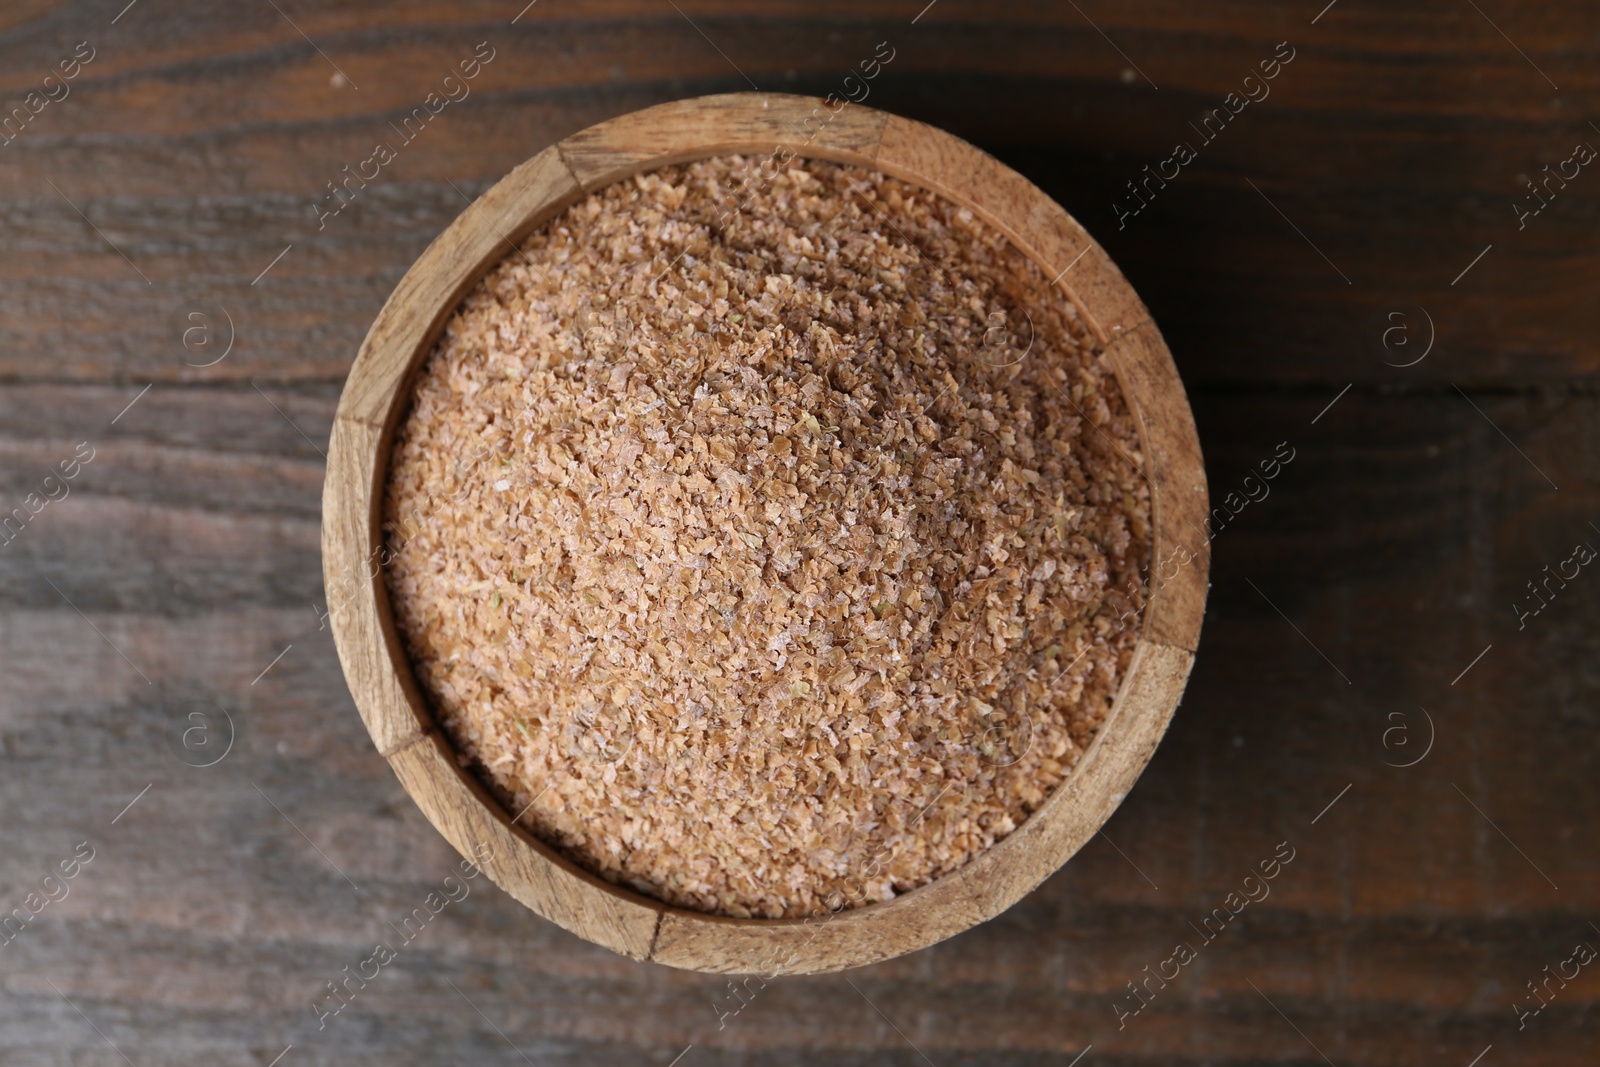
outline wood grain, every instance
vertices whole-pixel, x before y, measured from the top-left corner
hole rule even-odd
[[[1587,571],[1520,632],[1509,605],[1600,516],[1598,196],[1587,171],[1520,232],[1509,205],[1527,176],[1564,156],[1599,110],[1593,10],[1573,0],[1476,6],[1441,0],[1301,6],[1242,0],[981,4],[919,3],[694,1],[618,0],[533,5],[488,0],[392,5],[277,3],[361,88],[333,88],[328,63],[272,6],[141,0],[112,27],[121,3],[8,4],[0,18],[0,84],[10,105],[81,39],[100,50],[72,92],[0,154],[0,504],[14,507],[79,440],[98,456],[0,557],[0,911],[20,905],[48,867],[88,838],[99,850],[70,891],[0,950],[0,1062],[122,1065],[131,1062],[254,1065],[337,1064],[658,1064],[769,1064],[1038,1065],[1149,1064],[1324,1064],[1367,1067],[1494,1064],[1591,1067],[1600,1002],[1588,971],[1519,1031],[1512,997],[1585,937],[1600,908],[1597,860],[1600,598]],[[480,879],[321,1031],[309,1002],[438,886],[457,860],[371,746],[321,618],[320,489],[336,399],[363,336],[407,268],[471,201],[536,150],[612,116],[694,95],[760,88],[826,95],[884,39],[898,50],[864,102],[945,129],[993,154],[1066,207],[1127,273],[1177,357],[1219,500],[1286,440],[1298,456],[1212,543],[1214,587],[1184,704],[1136,788],[1074,860],[1000,916],[926,950],[849,973],[773,980],[719,1028],[728,979],[634,962],[575,938]],[[479,40],[500,49],[473,89],[321,232],[316,198]],[[1284,75],[1124,230],[1109,204],[1284,39],[1300,50]],[[1299,856],[1142,1014],[1119,1031],[1111,1003],[1285,839]],[[1439,328],[1434,353],[1412,369],[1386,367],[1368,344],[1369,318],[1420,303]],[[169,316],[218,299],[237,320],[235,350],[209,369],[182,364]],[[213,769],[189,768],[173,753],[190,716],[221,704],[235,717],[235,747]],[[1435,748],[1411,771],[1382,742],[1403,712],[1418,743],[1423,707],[1438,726]],[[1348,286],[1261,194],[1349,275]]]

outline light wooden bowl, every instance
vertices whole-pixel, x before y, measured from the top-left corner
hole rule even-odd
[[[966,143],[929,126],[855,105],[834,114],[820,100],[788,95],[751,93],[708,97],[653,107],[598,124],[547,148],[511,172],[462,213],[422,254],[384,305],[362,346],[337,407],[324,492],[323,554],[333,633],[348,682],[373,741],[416,803],[445,838],[523,904],[568,930],[626,956],[704,972],[780,974],[826,972],[872,963],[936,943],[999,914],[1053,873],[1106,822],[1148,762],[1176,709],[1192,663],[1208,589],[1207,493],[1197,436],[1183,388],[1167,348],[1141,301],[1099,245],[1057,203],[1008,167]],[[413,375],[468,290],[522,238],[589,192],[635,173],[721,154],[769,157],[781,146],[798,156],[873,168],[964,205],[1006,234],[1060,285],[1107,352],[1139,428],[1154,520],[1151,594],[1130,668],[1104,726],[1069,778],[1017,830],[958,870],[895,899],[808,920],[735,920],[672,907],[590,875],[520,828],[457,759],[419,691],[393,621],[381,567],[385,561],[380,511],[393,431],[406,406]]]

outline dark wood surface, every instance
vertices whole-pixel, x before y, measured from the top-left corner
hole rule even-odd
[[[1095,1063],[1421,1065],[1593,1064],[1600,982],[1591,963],[1519,1030],[1527,984],[1600,939],[1600,864],[1597,858],[1600,576],[1585,568],[1519,631],[1513,601],[1584,539],[1599,547],[1599,175],[1591,163],[1519,231],[1523,181],[1599,139],[1600,11],[1579,2],[1308,3],[937,4],[799,3],[539,0],[514,24],[520,0],[385,5],[100,0],[0,8],[0,80],[8,110],[86,39],[96,58],[0,152],[0,500],[9,512],[84,441],[95,457],[0,553],[0,911],[16,907],[84,840],[95,856],[0,952],[0,1064],[271,1064],[421,1064],[938,1064]],[[865,101],[964,135],[1039,182],[1104,242],[1152,307],[1190,388],[1217,500],[1286,440],[1296,458],[1215,540],[1212,599],[1195,674],[1171,734],[1102,837],[1002,917],[933,949],[845,975],[772,981],[733,1017],[726,981],[631,962],[564,935],[479,879],[320,1031],[310,1002],[440,884],[455,858],[409,802],[367,739],[318,616],[321,457],[341,381],[381,301],[422,248],[480,191],[538,149],[597,120],[667,99],[750,87],[829,93],[885,39],[897,50]],[[319,233],[314,206],[345,164],[355,165],[482,40],[497,52],[474,85]],[[1297,51],[1272,84],[1120,231],[1111,203],[1285,39]],[[1296,857],[1139,1015],[1117,1028],[1127,983],[1155,967],[1284,840]],[[181,316],[221,305],[234,320],[234,348],[213,367],[181,346]],[[1388,312],[1405,312],[1412,348],[1378,345]]]

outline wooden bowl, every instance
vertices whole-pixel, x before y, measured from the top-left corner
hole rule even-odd
[[[409,794],[445,838],[520,902],[577,935],[627,956],[705,972],[781,974],[826,972],[872,963],[936,943],[997,915],[1053,873],[1105,823],[1151,757],[1181,698],[1202,622],[1209,561],[1206,482],[1191,411],[1169,352],[1143,304],[1110,259],[1075,220],[1031,183],[982,151],[929,126],[855,105],[834,113],[820,99],[748,92],[660,105],[601,123],[535,154],[477,200],[434,241],[399,283],[366,337],[342,394],[332,433],[324,495],[323,554],[333,633],[348,683],[374,742]],[[1107,720],[1071,775],[1018,829],[956,871],[889,901],[804,920],[733,919],[671,907],[585,872],[518,826],[466,769],[432,719],[394,625],[381,568],[386,561],[380,514],[393,431],[406,408],[412,377],[467,292],[527,234],[588,193],[637,172],[718,155],[772,156],[776,152],[876,169],[962,204],[1003,232],[1058,283],[1108,354],[1139,429],[1145,475],[1151,483],[1154,545],[1150,595],[1132,662]]]

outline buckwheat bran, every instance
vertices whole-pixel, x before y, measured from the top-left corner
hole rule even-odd
[[[1133,422],[1109,366],[1065,297],[1031,261],[970,212],[881,173],[798,160],[770,182],[746,181],[754,164],[731,156],[668,168],[609,186],[566,210],[496,267],[466,298],[416,380],[414,404],[397,432],[386,499],[392,600],[420,682],[460,755],[531,831],[591,871],[676,905],[732,916],[795,916],[891,898],[957,868],[1016,828],[1069,773],[1103,722],[1131,653],[1150,538],[1149,497]]]

